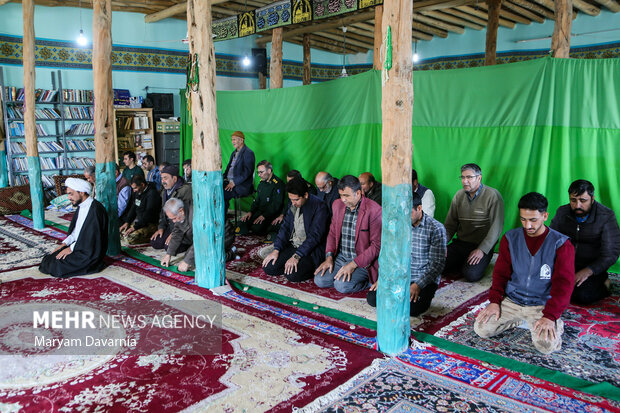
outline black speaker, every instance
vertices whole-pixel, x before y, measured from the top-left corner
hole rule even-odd
[[[153,107],[153,115],[154,119],[159,120],[159,118],[163,118],[172,117],[174,114],[174,101],[173,94],[169,93],[147,93],[145,107]]]
[[[257,73],[263,73],[265,76],[267,73],[267,69],[266,48],[252,48],[253,66]]]

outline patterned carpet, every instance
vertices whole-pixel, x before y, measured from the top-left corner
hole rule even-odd
[[[528,329],[520,328],[513,329],[488,339],[481,338],[473,332],[473,323],[478,309],[473,310],[439,331],[436,336],[471,347],[493,353],[530,364],[543,367],[593,382],[607,382],[620,388],[620,322],[620,302],[617,285],[613,295],[594,305],[586,307],[570,305],[563,315],[565,326],[562,349],[550,355],[544,355],[536,351],[531,344],[531,335]]]
[[[39,266],[42,257],[46,254],[55,250],[60,243],[58,240],[44,233],[30,229],[6,219],[0,216],[0,257],[0,272],[35,266]]]
[[[499,369],[428,346],[409,350],[400,356],[389,359],[378,359],[370,366],[347,383],[300,410],[303,413],[322,411],[327,412],[484,412],[535,412],[550,411],[573,412],[604,412],[617,411],[620,404],[542,381],[532,381],[530,377],[518,375],[504,369]]]
[[[222,353],[210,356],[182,356],[169,353],[137,356],[122,353],[105,356],[0,356],[3,364],[0,374],[0,411],[145,411],[170,412],[185,409],[189,411],[287,411],[306,404],[345,382],[380,356],[377,352],[314,331],[283,319],[267,311],[255,310],[212,295],[209,291],[145,273],[113,265],[99,274],[60,281],[43,276],[34,268],[0,274],[0,298],[32,302],[47,302],[51,299],[74,299],[94,301],[119,300],[212,300],[222,303]],[[0,327],[3,346],[10,337],[14,346],[15,334],[6,334],[17,329],[5,319]]]

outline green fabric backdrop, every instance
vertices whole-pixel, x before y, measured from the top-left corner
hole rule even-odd
[[[436,218],[444,220],[453,194],[460,188],[459,166],[468,162],[478,163],[482,169],[484,183],[498,189],[504,198],[506,207],[505,231],[519,225],[516,203],[525,192],[538,191],[549,197],[551,219],[557,207],[568,202],[567,189],[572,180],[583,178],[592,181],[596,189],[596,199],[616,211],[620,210],[620,161],[620,59],[581,60],[549,58],[512,64],[478,68],[414,72],[413,162],[422,183],[434,191],[437,203]],[[222,91],[217,93],[218,120],[224,167],[232,150],[230,134],[240,129],[246,134],[246,144],[255,152],[257,161],[266,159],[273,163],[276,175],[282,176],[290,169],[298,169],[311,182],[316,171],[325,170],[337,176],[368,171],[381,177],[381,95],[380,72],[370,71],[359,75],[309,86],[260,91]],[[185,100],[182,92],[182,159],[191,158],[191,118],[185,115]],[[613,269],[620,270],[618,262]]]

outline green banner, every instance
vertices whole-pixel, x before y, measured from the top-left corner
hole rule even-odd
[[[516,204],[522,195],[533,190],[548,196],[550,219],[558,206],[568,203],[567,188],[573,180],[582,178],[592,181],[596,188],[595,199],[620,212],[620,162],[620,59],[577,60],[549,58],[519,63],[467,69],[414,72],[413,163],[422,184],[431,188],[436,196],[436,218],[443,221],[455,192],[461,187],[459,177],[461,164],[476,162],[482,167],[483,183],[498,189],[504,198],[506,209],[505,231],[519,225]],[[217,92],[217,103],[224,167],[233,149],[229,138],[234,130],[245,132],[247,145],[255,152],[257,162],[265,158],[273,164],[276,175],[283,176],[289,169],[298,169],[310,182],[318,171],[325,170],[337,176],[368,171],[381,177],[381,93],[380,72],[370,71],[356,76],[313,85],[272,90]],[[185,121],[182,158],[191,157],[191,126]]]

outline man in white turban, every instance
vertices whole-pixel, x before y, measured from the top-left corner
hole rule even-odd
[[[65,278],[99,272],[105,267],[104,260],[107,248],[108,238],[108,220],[107,213],[103,205],[98,201],[89,196],[92,190],[91,184],[82,179],[68,178],[65,182],[69,199],[77,209],[69,227],[68,235],[54,252],[45,256],[40,265],[39,270],[54,277]]]

